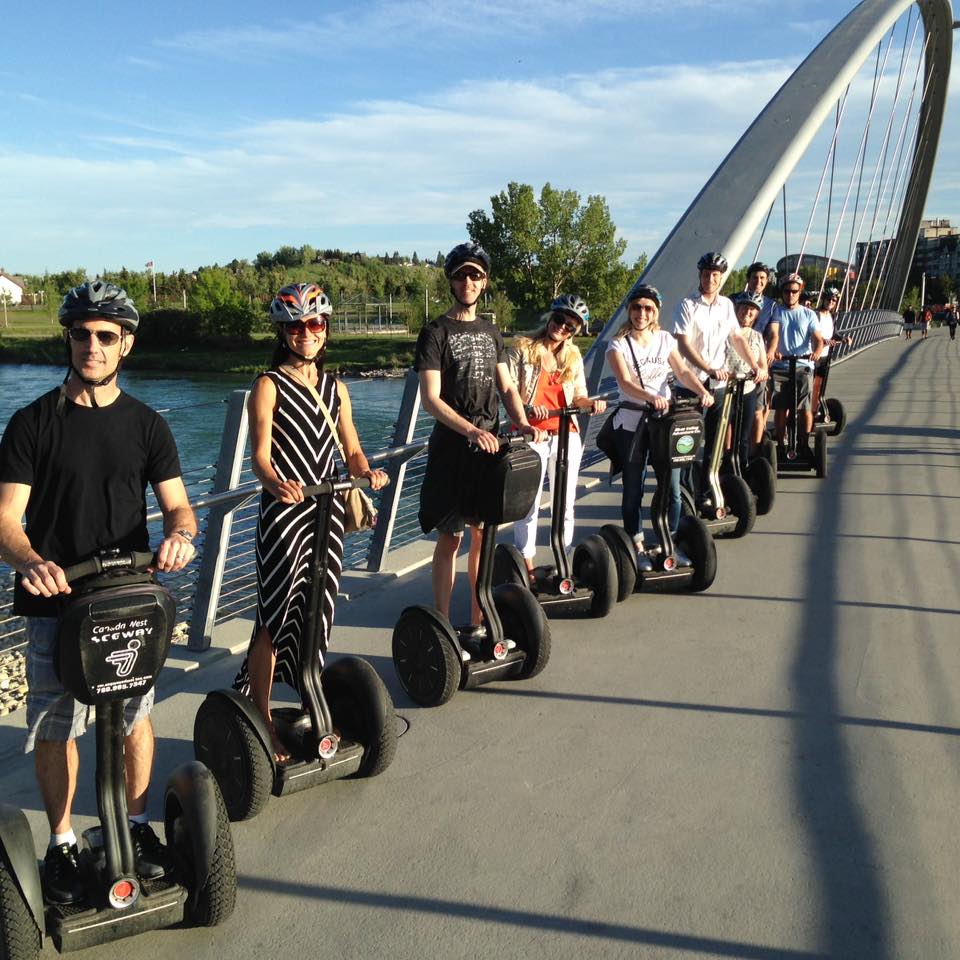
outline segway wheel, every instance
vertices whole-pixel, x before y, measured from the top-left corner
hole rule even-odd
[[[37,960],[41,952],[41,934],[15,879],[10,870],[4,857],[0,854],[0,956],[14,960]]]
[[[215,780],[212,784],[215,807],[214,837],[195,837],[192,832],[197,824],[206,820],[196,810],[191,817],[190,805],[196,803],[197,791],[191,790],[182,794],[174,783],[169,787],[165,807],[165,837],[181,869],[185,885],[190,893],[187,902],[187,916],[192,925],[208,927],[216,926],[227,920],[234,910],[237,884],[234,849],[227,811],[222,794]],[[198,850],[212,849],[212,860],[204,878],[197,856]]]
[[[604,539],[611,551],[617,573],[617,601],[622,602],[632,595],[636,587],[638,574],[636,556],[636,549],[631,538],[622,527],[612,524],[606,524],[599,530],[599,536]]]
[[[827,478],[828,468],[828,457],[827,448],[828,444],[826,431],[819,429],[816,433],[814,443],[814,464],[817,478],[822,479]]]
[[[830,397],[825,400],[827,412],[830,418],[831,422],[829,430],[831,436],[839,436],[843,431],[846,424],[846,414],[843,404],[836,398]]]
[[[573,574],[576,581],[590,588],[593,593],[590,609],[592,616],[600,618],[608,615],[617,601],[619,586],[617,570],[612,552],[606,541],[600,535],[592,534],[576,547],[572,561]]]
[[[705,524],[697,518],[681,517],[677,537],[678,543],[693,563],[694,573],[689,587],[692,592],[701,592],[706,590],[713,584],[717,569],[717,558],[715,544]]]
[[[756,513],[760,516],[765,515],[770,512],[775,501],[776,489],[776,473],[765,458],[757,457],[749,462],[746,472],[746,480],[756,500]]]
[[[727,535],[732,538],[742,538],[750,533],[755,523],[757,513],[757,509],[753,494],[746,480],[733,474],[728,474],[720,478],[720,484],[725,503],[729,509],[737,518],[737,526]]]
[[[435,707],[447,703],[458,689],[461,675],[461,663],[453,643],[440,624],[421,609],[413,607],[405,609],[393,630],[392,653],[394,665],[401,684],[410,698],[422,706]]]
[[[551,650],[551,636],[548,622],[543,609],[529,590],[514,584],[504,584],[494,589],[494,604],[502,625],[504,637],[515,642],[527,654],[517,679],[529,679],[541,672],[549,661]]]
[[[522,555],[515,545],[502,543],[497,545],[494,552],[492,585],[496,586],[505,583],[513,583],[525,587],[529,587],[529,579]]]
[[[357,657],[345,657],[325,667],[321,676],[322,687],[329,706],[334,724],[343,736],[364,746],[364,753],[356,777],[373,777],[387,769],[393,761],[397,746],[397,738],[394,705],[385,685],[375,670],[368,662]]]
[[[208,696],[201,705],[196,715],[194,727],[194,753],[196,758],[210,769],[222,793],[229,819],[234,822],[252,819],[263,810],[272,792],[274,776],[271,759],[260,739],[242,714],[218,697]]]
[[[776,477],[778,466],[778,458],[777,445],[775,441],[766,435],[761,442],[758,449],[758,455],[764,459],[769,463]]]

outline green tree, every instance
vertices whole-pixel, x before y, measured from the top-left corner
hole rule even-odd
[[[217,267],[203,269],[188,294],[189,307],[201,317],[202,331],[206,336],[248,337],[258,321],[259,312],[252,307],[236,286],[233,275],[228,270]]]
[[[625,293],[631,279],[630,269],[620,260],[626,248],[626,240],[618,238],[605,199],[599,195],[589,196],[585,203],[575,190],[556,190],[547,182],[537,198],[531,185],[510,182],[505,190],[491,198],[491,215],[480,209],[469,214],[467,226],[470,237],[489,252],[493,261],[493,277],[517,308],[520,324],[531,322],[560,292],[576,293],[588,301],[593,315],[601,318],[609,315]]]

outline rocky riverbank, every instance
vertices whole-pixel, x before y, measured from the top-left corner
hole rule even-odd
[[[8,652],[0,655],[0,716],[13,712],[24,704],[27,691],[27,686],[24,654],[20,651]]]

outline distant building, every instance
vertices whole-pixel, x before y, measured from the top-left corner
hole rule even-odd
[[[797,266],[812,268],[822,273],[826,271],[827,279],[842,282],[848,265],[842,261],[812,254],[789,254],[779,259],[776,265],[777,277],[781,278],[797,271]]]
[[[956,285],[960,287],[960,229],[953,227],[948,219],[921,220],[913,266],[930,278],[951,277]]]
[[[22,302],[25,289],[24,285],[17,278],[10,276],[0,269],[0,297],[4,297],[9,304],[18,305]]]

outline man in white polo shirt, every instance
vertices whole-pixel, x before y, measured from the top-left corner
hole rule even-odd
[[[746,338],[738,323],[732,302],[726,297],[720,296],[720,289],[729,263],[718,252],[708,252],[698,260],[699,281],[698,290],[681,300],[674,309],[673,330],[680,352],[705,386],[713,392],[716,405],[706,410],[704,436],[704,460],[712,446],[720,414],[725,383],[729,375],[726,368],[727,347],[729,343],[752,371],[758,383],[767,377],[753,358]],[[703,499],[706,489],[697,490],[699,499]],[[701,475],[706,480],[706,470]]]

